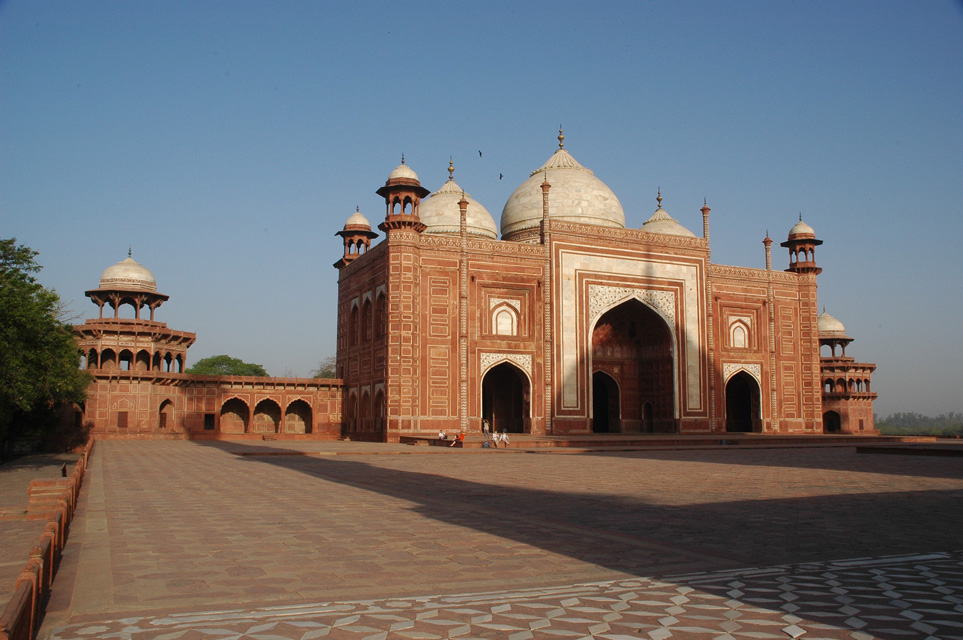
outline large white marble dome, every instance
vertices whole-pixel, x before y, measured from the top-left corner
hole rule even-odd
[[[460,186],[450,177],[443,187],[420,202],[419,217],[422,223],[426,225],[425,233],[460,233],[460,210],[459,203],[463,196],[468,203],[466,211],[467,233],[492,239],[497,239],[497,226],[488,210],[462,190]]]
[[[120,290],[124,291],[141,290],[153,292],[157,291],[156,281],[152,272],[135,261],[129,254],[126,259],[109,267],[102,273],[99,288],[103,290]]]
[[[551,186],[549,193],[549,216],[553,220],[620,228],[625,228],[625,215],[619,200],[609,187],[596,177],[593,172],[578,163],[564,147],[562,141],[565,136],[559,135],[560,145],[551,158],[514,191],[504,206],[501,217],[501,231],[503,240],[511,240],[514,234],[539,226],[542,218],[542,194],[541,185],[546,178]]]

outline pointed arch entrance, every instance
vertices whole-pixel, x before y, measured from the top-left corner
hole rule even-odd
[[[673,378],[674,365],[671,332],[665,320],[655,311],[638,300],[630,299],[605,312],[596,323],[591,336],[593,379],[593,419],[598,421],[600,406],[606,407],[606,429],[594,424],[593,432],[674,432],[676,428],[674,417],[675,400]],[[601,372],[612,381],[611,385],[596,376]]]
[[[726,384],[725,390],[726,406],[726,432],[756,432],[761,431],[760,411],[760,388],[754,377],[745,371],[739,371],[730,378]]]
[[[618,384],[609,374],[597,370],[593,375],[593,418],[592,429],[594,433],[621,432],[621,423],[619,411],[621,405]]]
[[[839,413],[835,411],[828,411],[823,414],[824,433],[839,433],[841,430],[841,417]]]
[[[482,417],[488,421],[493,431],[506,431],[510,433],[524,433],[529,430],[530,418],[530,388],[528,378],[521,369],[509,362],[503,362],[488,370],[484,375],[482,383]]]

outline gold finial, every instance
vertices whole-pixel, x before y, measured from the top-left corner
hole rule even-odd
[[[448,167],[449,177],[449,181],[453,181],[453,171],[454,173],[453,162],[452,158],[450,155],[449,169]]]
[[[565,136],[563,134],[563,130],[561,124],[560,125],[558,138],[559,142],[559,149],[562,149],[564,146],[564,140]]]
[[[405,163],[405,158],[404,153],[402,153],[401,162],[402,165],[406,164]]]
[[[658,209],[661,209],[662,198],[660,189],[659,187],[657,197]]]

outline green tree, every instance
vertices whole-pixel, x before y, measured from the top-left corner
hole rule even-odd
[[[59,317],[63,309],[59,296],[36,281],[34,275],[42,269],[35,259],[37,252],[23,245],[18,245],[15,238],[0,239],[0,442],[5,450],[13,440],[27,436],[42,436],[59,426],[57,415],[64,404],[83,402],[91,379],[89,373],[79,368],[79,350],[71,326]]]
[[[336,363],[336,356],[327,356],[321,360],[317,368],[311,373],[311,377],[316,378],[337,378]]]
[[[186,373],[200,375],[226,375],[249,376],[268,376],[267,372],[260,364],[246,363],[239,359],[226,355],[217,355],[201,359],[192,366],[186,369]]]

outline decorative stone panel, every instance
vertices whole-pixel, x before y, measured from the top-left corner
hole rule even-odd
[[[761,365],[757,363],[736,363],[728,362],[723,364],[723,371],[724,381],[727,382],[734,375],[740,371],[744,371],[753,377],[762,389],[761,374]]]
[[[494,366],[502,362],[507,361],[513,363],[526,372],[530,379],[532,376],[532,354],[508,353],[480,352],[480,371],[482,375]]]

